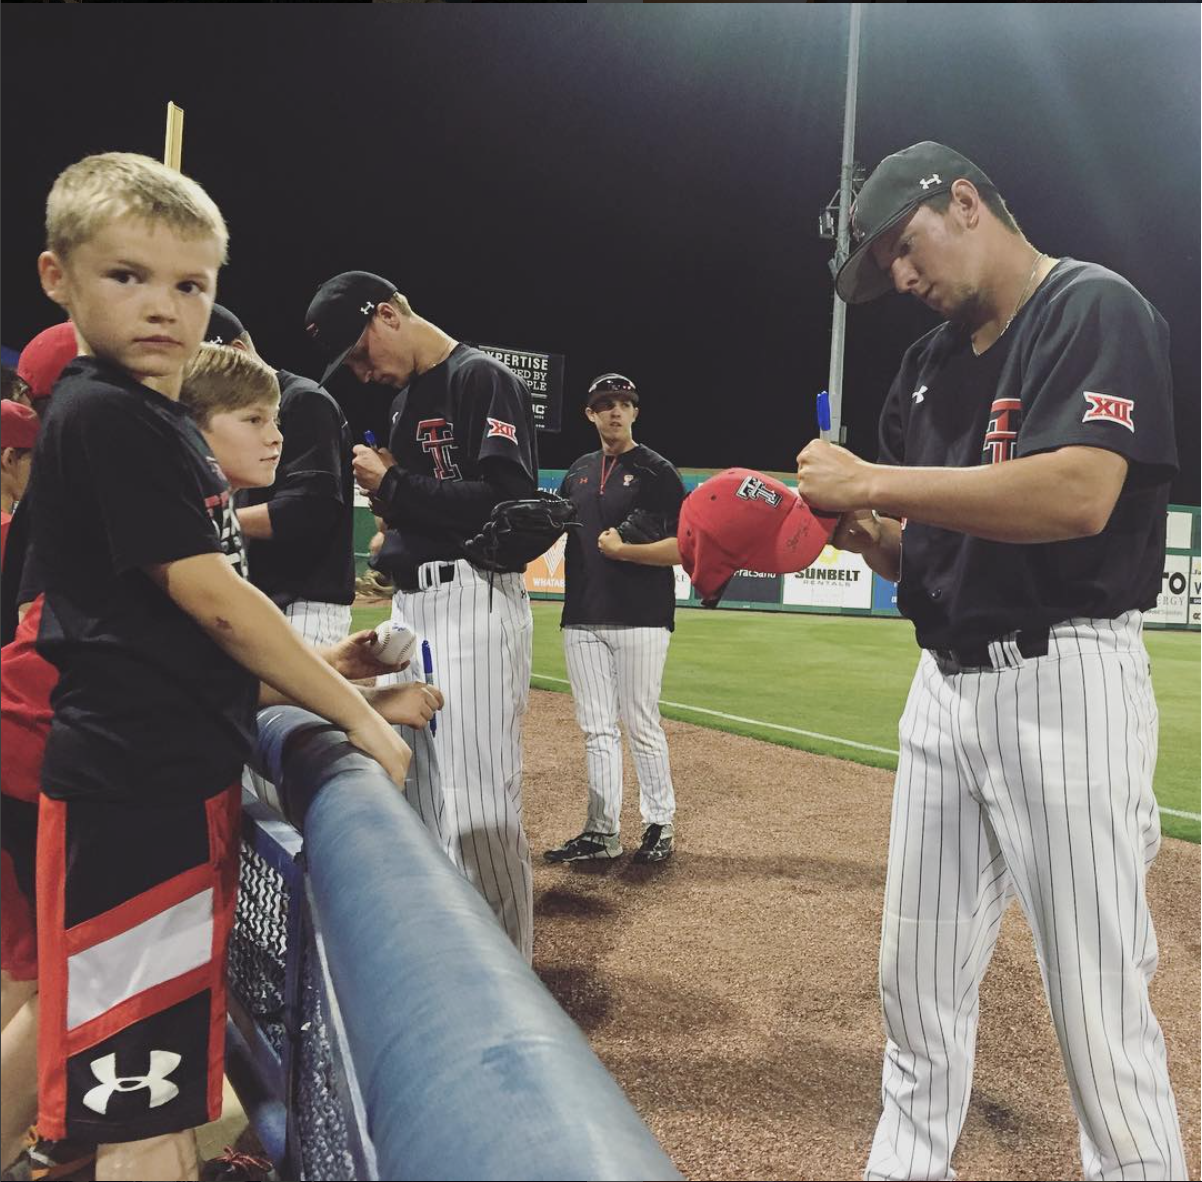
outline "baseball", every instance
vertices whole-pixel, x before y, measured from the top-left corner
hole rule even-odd
[[[377,646],[374,651],[375,656],[382,664],[398,666],[412,659],[417,639],[413,630],[405,625],[385,621],[376,628]]]

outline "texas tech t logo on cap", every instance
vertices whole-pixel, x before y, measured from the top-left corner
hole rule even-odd
[[[755,477],[748,477],[743,480],[736,491],[736,496],[748,500],[761,500],[774,507],[778,506],[782,500],[782,495],[766,486],[763,481]]]

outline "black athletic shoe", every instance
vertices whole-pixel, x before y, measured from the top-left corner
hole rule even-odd
[[[94,1168],[96,1144],[87,1142],[62,1140],[52,1141],[38,1137],[36,1126],[29,1130],[22,1153],[0,1175],[4,1182],[54,1182],[82,1172],[89,1167]]]
[[[673,825],[669,824],[648,824],[645,829],[640,849],[634,855],[635,861],[639,863],[661,861],[672,855],[674,847]]]
[[[589,860],[615,859],[624,852],[618,834],[605,834],[597,832],[587,831],[566,841],[558,847],[548,850],[544,854],[545,860],[555,863]]]

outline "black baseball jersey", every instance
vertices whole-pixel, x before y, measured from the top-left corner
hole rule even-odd
[[[241,490],[234,499],[238,507],[269,504],[272,539],[247,538],[250,579],[282,609],[297,600],[351,605],[354,599],[355,565],[353,535],[353,501],[352,437],[344,413],[330,394],[310,379],[280,369],[280,426],[283,437],[282,454],[274,483],[269,488]]]
[[[608,528],[616,528],[637,507],[661,517],[668,537],[675,535],[685,491],[679,475],[671,463],[646,446],[639,445],[617,456],[606,456],[599,450],[581,457],[569,468],[558,491],[574,503],[582,527],[568,530],[565,554],[565,597],[560,626],[600,625],[674,628],[675,580],[672,568],[647,566],[605,557],[597,548],[598,536]]]
[[[237,780],[254,739],[258,680],[229,656],[145,574],[143,568],[201,554],[225,552],[234,568],[244,575],[240,534],[225,477],[187,411],[101,359],[80,357],[65,367],[35,448],[30,548],[22,599],[46,592],[37,651],[61,672],[51,700],[55,713],[45,749],[42,789],[53,798],[165,801],[208,796]]]
[[[984,643],[1015,630],[1042,627],[1073,617],[1113,618],[1128,610],[1153,608],[1161,585],[1169,481],[1177,463],[1173,425],[1168,326],[1154,307],[1122,277],[1100,266],[1064,258],[1054,268],[1001,337],[978,358],[966,333],[947,323],[909,347],[880,419],[880,462],[891,465],[965,467],[1002,462],[1071,445],[1116,451],[1129,461],[1127,479],[1108,523],[1099,535],[1052,543],[1012,544],[993,542],[914,522],[904,524],[898,606],[913,622],[922,648],[953,648]]]
[[[477,534],[499,501],[531,496],[537,486],[537,448],[531,394],[523,380],[491,356],[460,342],[443,362],[415,378],[394,399],[388,448],[397,461],[372,498],[373,508],[388,524],[384,545],[374,565],[402,582],[421,563],[437,560],[451,561],[464,557],[461,543]]]

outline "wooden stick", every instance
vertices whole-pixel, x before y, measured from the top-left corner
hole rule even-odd
[[[164,164],[177,171],[181,171],[182,143],[184,111],[170,100],[167,106],[166,135],[164,157]]]

